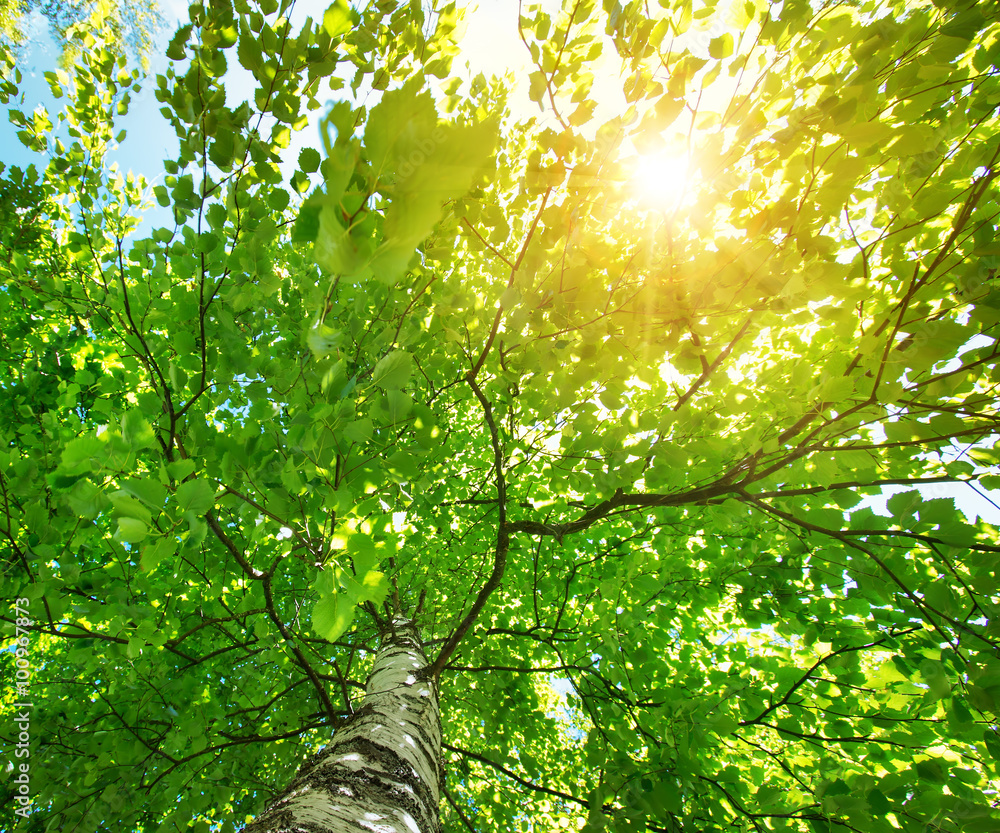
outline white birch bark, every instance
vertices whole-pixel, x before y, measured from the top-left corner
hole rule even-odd
[[[349,720],[336,731],[331,744],[305,763],[294,780],[243,833],[336,833],[360,831],[375,833],[438,833],[441,732],[437,693],[431,680],[419,679],[419,673],[427,664],[416,629],[406,620],[398,618],[384,638],[367,684],[365,699]]]

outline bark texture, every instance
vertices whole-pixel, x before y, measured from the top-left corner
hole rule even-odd
[[[419,672],[428,664],[417,633],[410,621],[397,618],[383,639],[362,705],[337,731],[331,744],[305,763],[294,780],[243,833],[339,833],[349,831],[369,831],[375,833],[438,833],[441,732],[437,694],[432,679],[422,679]]]

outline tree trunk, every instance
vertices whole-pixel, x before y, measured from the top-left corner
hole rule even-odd
[[[397,618],[386,632],[369,679],[363,703],[336,732],[331,744],[305,763],[294,780],[243,833],[340,833],[344,831],[378,831],[382,833],[436,833],[439,829],[439,793],[441,734],[437,694],[433,681],[419,676],[427,663],[416,628],[407,620]]]

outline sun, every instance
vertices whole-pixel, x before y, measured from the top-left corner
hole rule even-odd
[[[663,151],[655,153],[639,155],[636,159],[634,171],[631,180],[631,190],[642,206],[666,212],[670,212],[681,206],[690,193],[691,171],[687,155]]]

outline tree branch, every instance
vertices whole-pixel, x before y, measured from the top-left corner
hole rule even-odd
[[[492,407],[470,372],[467,381],[482,406],[489,431],[494,455],[498,509],[497,533],[492,573],[475,600],[469,612],[453,633],[442,649],[432,665],[424,671],[436,680],[445,665],[475,621],[489,597],[500,585],[506,566],[509,543],[508,525],[506,521],[506,485],[502,466],[503,456],[498,433],[492,414]]]

